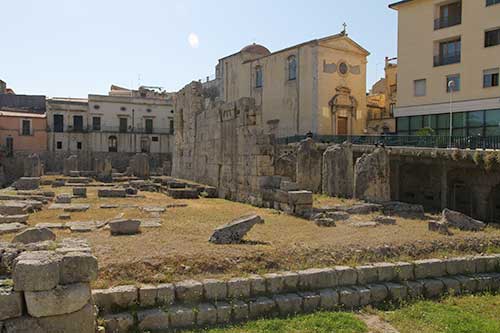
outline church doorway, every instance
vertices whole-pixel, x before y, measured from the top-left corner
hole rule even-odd
[[[341,136],[348,135],[348,118],[339,116],[338,118],[337,116],[337,135],[343,135]]]

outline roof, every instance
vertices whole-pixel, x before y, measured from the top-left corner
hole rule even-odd
[[[400,1],[393,3],[389,5],[389,8],[394,9],[399,6],[404,4],[407,3],[414,1],[415,0],[403,0],[401,1]]]
[[[38,114],[26,112],[22,112],[22,110],[18,110],[14,109],[5,110],[5,108],[4,108],[0,110],[0,116],[11,117],[31,118],[38,118],[42,119],[46,118],[46,114]]]
[[[265,47],[259,44],[253,43],[243,48],[240,52],[247,52],[255,54],[267,55],[271,53],[268,48]]]

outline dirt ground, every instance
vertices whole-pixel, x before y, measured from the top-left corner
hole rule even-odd
[[[161,193],[140,192],[145,198],[97,198],[97,188],[88,187],[88,199],[74,199],[72,203],[89,203],[92,209],[84,213],[71,213],[72,221],[100,221],[112,218],[123,212],[125,218],[147,218],[151,215],[136,208],[118,209],[100,209],[101,204],[126,204],[142,206],[164,206],[175,203],[186,203],[188,207],[170,208],[161,215],[162,227],[155,229],[144,229],[141,234],[133,236],[111,236],[108,230],[100,230],[88,233],[72,233],[68,231],[56,231],[58,238],[87,238],[100,262],[99,277],[94,287],[104,287],[120,284],[170,282],[190,278],[227,277],[281,270],[291,270],[388,259],[448,255],[452,252],[465,253],[473,250],[475,244],[486,244],[489,240],[500,241],[500,230],[490,228],[480,233],[468,233],[455,231],[452,237],[429,232],[425,221],[398,219],[396,226],[379,226],[375,228],[359,228],[352,226],[350,222],[339,222],[335,228],[320,228],[310,221],[286,215],[270,209],[260,209],[247,205],[219,199],[175,200]],[[248,213],[256,213],[264,218],[265,224],[255,226],[247,236],[244,245],[215,245],[207,242],[214,228]],[[29,224],[61,222],[58,217],[63,211],[57,210],[45,209],[30,216]],[[353,202],[320,196],[315,199],[315,206]],[[351,221],[370,221],[374,216],[353,216]],[[71,188],[57,188],[56,193],[71,193]],[[14,235],[3,235],[0,240],[10,240]],[[44,190],[55,190],[45,186]]]

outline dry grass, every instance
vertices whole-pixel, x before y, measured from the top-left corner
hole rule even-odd
[[[164,206],[171,203],[187,203],[188,207],[168,209],[162,216],[163,226],[158,229],[146,229],[139,235],[123,237],[112,237],[107,230],[78,234],[57,230],[58,238],[72,237],[88,239],[99,261],[100,271],[96,287],[128,283],[149,283],[175,281],[187,278],[238,276],[267,271],[297,269],[341,264],[354,259],[350,256],[341,257],[343,252],[355,253],[356,249],[388,245],[393,246],[447,240],[451,238],[427,231],[427,224],[423,221],[399,219],[397,226],[380,226],[376,228],[355,228],[346,223],[338,223],[336,228],[319,228],[312,222],[283,214],[273,210],[256,208],[248,205],[218,199],[174,200],[162,194],[141,192],[145,198],[97,198],[97,188],[88,188],[88,199],[75,199],[73,203],[90,203],[91,209],[84,213],[72,213],[72,221],[99,221],[112,218],[122,213],[128,218],[143,218],[151,215],[136,208],[118,209],[99,209],[100,204],[129,204],[141,206]],[[265,224],[256,226],[246,237],[247,243],[240,245],[213,245],[207,241],[214,228],[247,213],[257,213],[265,219]],[[29,223],[33,225],[44,222],[60,222],[57,217],[62,211],[45,209],[30,216]],[[500,238],[500,231],[490,229],[486,232],[476,234],[456,232],[452,239],[457,241],[472,237],[489,237]],[[315,204],[319,206],[339,203],[343,200],[323,197],[318,197]],[[355,216],[352,220],[367,221],[372,216]],[[56,192],[70,192],[72,188],[60,188]],[[3,235],[0,240],[11,240],[12,235]]]

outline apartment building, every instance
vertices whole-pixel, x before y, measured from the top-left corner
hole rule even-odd
[[[390,8],[398,11],[398,93],[395,114],[397,118],[397,131],[399,135],[414,135],[423,128],[432,128],[436,135],[450,135],[450,113],[454,136],[500,136],[500,92],[499,79],[500,57],[500,0],[406,0],[391,4]]]

